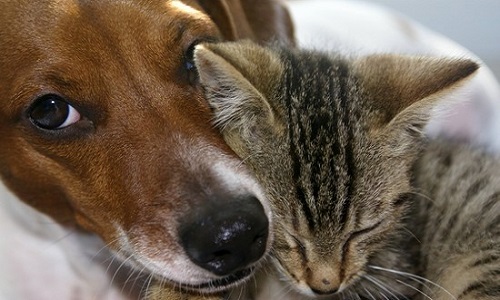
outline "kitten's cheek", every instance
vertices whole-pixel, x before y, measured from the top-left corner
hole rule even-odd
[[[302,274],[297,272],[304,272],[303,268],[299,265],[301,260],[298,254],[291,250],[288,250],[288,256],[283,256],[278,259],[279,268],[280,272],[294,284],[300,284],[300,278],[302,278]]]
[[[343,262],[343,267],[345,271],[345,276],[343,281],[343,285],[350,286],[351,281],[359,276],[367,266],[368,262],[367,249],[358,244],[353,242],[349,245],[348,250],[345,255]]]

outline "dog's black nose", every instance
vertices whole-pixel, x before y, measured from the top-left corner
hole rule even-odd
[[[261,203],[254,196],[245,196],[234,200],[212,202],[196,209],[186,220],[181,221],[180,232],[181,243],[190,259],[197,265],[219,276],[225,276],[245,267],[261,258],[265,252],[269,231],[269,222]]]

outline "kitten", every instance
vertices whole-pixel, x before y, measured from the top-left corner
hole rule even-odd
[[[195,62],[209,102],[214,111],[217,124],[231,147],[255,173],[266,190],[273,207],[276,223],[272,259],[281,279],[286,279],[296,292],[284,293],[287,287],[274,295],[266,289],[271,278],[266,277],[249,286],[252,299],[305,299],[318,297],[335,299],[500,299],[500,192],[500,165],[495,159],[466,147],[434,142],[427,143],[422,132],[429,119],[440,110],[445,110],[450,95],[473,75],[479,66],[468,60],[378,55],[354,59],[294,50],[270,49],[243,42],[199,45],[195,51]]]

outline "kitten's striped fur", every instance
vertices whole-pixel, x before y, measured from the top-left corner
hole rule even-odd
[[[359,59],[349,59],[293,50],[262,48],[245,42],[198,46],[195,57],[202,84],[227,142],[253,170],[269,194],[277,224],[272,255],[277,269],[300,294],[287,294],[281,299],[306,299],[323,295],[331,299],[500,299],[500,250],[499,203],[493,180],[500,180],[500,167],[493,158],[460,147],[432,144],[428,147],[421,131],[442,98],[474,73],[478,65],[466,60],[451,60],[380,55]],[[458,158],[470,162],[463,165],[454,163]],[[465,173],[463,180],[453,178],[457,173]]]
[[[422,195],[418,200],[420,213],[418,217],[422,220],[421,242],[424,274],[426,278],[443,286],[458,299],[500,299],[500,159],[468,146],[441,142],[432,142],[415,166],[415,185],[419,188]],[[428,293],[437,299],[447,299],[444,290],[433,287],[433,291]]]

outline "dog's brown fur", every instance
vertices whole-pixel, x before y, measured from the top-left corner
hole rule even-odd
[[[184,274],[190,273],[194,284],[210,280],[212,276],[191,266],[180,249],[176,226],[189,210],[203,202],[207,193],[217,193],[225,189],[211,167],[215,164],[222,164],[250,182],[250,177],[210,123],[210,111],[204,101],[201,89],[195,84],[185,66],[188,49],[195,41],[250,39],[263,42],[277,38],[286,43],[292,43],[292,27],[287,12],[278,2],[262,0],[185,0],[118,1],[50,0],[0,0],[0,24],[0,172],[2,180],[21,200],[66,226],[96,233],[113,249],[140,266],[153,265],[150,271],[174,281],[187,281]],[[82,116],[80,121],[63,129],[50,131],[38,128],[30,122],[29,111],[35,101],[43,94],[56,94],[65,98]]]

